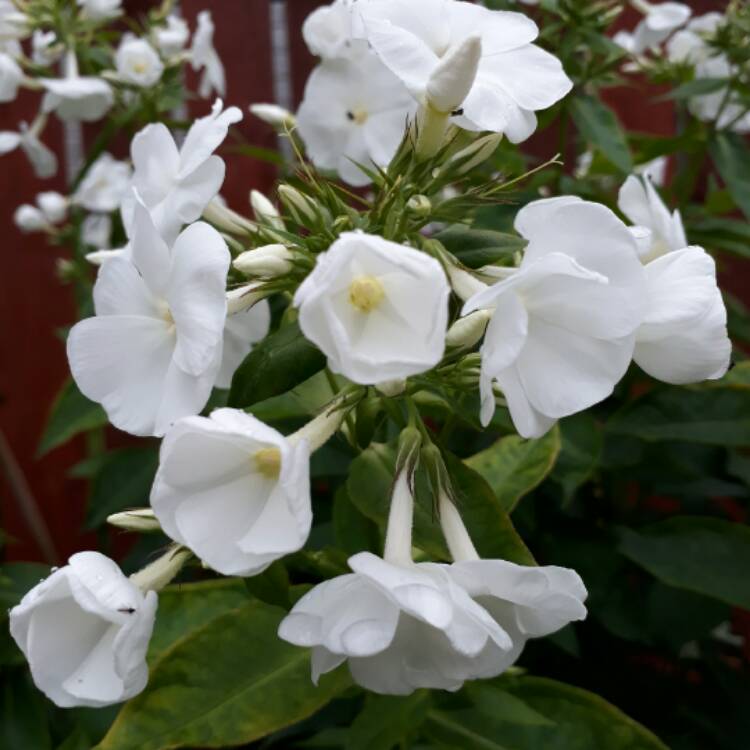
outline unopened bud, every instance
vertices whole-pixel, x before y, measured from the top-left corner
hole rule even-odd
[[[239,313],[249,309],[257,303],[269,296],[269,292],[265,289],[263,284],[259,282],[255,282],[232,290],[227,293],[227,315]]]
[[[143,533],[156,532],[161,531],[161,526],[154,513],[151,508],[145,508],[143,509],[136,509],[115,514],[108,516],[107,523],[118,528],[130,531]]]
[[[449,281],[454,292],[461,300],[465,301],[480,291],[484,290],[488,286],[466,270],[449,262],[445,264],[445,268]]]
[[[121,257],[124,253],[124,249],[114,249],[110,250],[106,249],[100,249],[102,250],[93,251],[85,255],[86,260],[93,265],[100,266],[104,264],[105,262],[114,258]]]
[[[23,204],[17,208],[14,214],[14,221],[16,225],[21,231],[26,233],[30,232],[43,231],[51,228],[50,223],[41,210],[34,206],[27,204]]]
[[[469,348],[474,346],[483,336],[488,323],[491,317],[491,311],[487,310],[477,310],[467,316],[460,318],[451,325],[446,335],[446,346],[450,348]]]
[[[176,577],[187,561],[191,558],[192,554],[186,547],[174,546],[165,554],[143,569],[134,574],[129,579],[144,592],[161,590]]]
[[[432,203],[425,195],[415,195],[410,198],[407,203],[407,208],[409,211],[417,216],[424,218],[429,216],[432,210]]]
[[[454,155],[448,165],[454,167],[457,175],[462,175],[466,174],[490,158],[497,148],[502,139],[502,134],[493,133],[479,138],[467,147],[461,150]]]
[[[256,190],[252,190],[250,194],[250,202],[255,216],[258,222],[266,224],[277,229],[284,230],[285,226],[278,211],[271,201],[262,193]]]
[[[406,380],[401,379],[384,381],[375,385],[377,391],[388,398],[397,396],[403,393],[406,389]]]
[[[427,84],[426,92],[428,105],[439,112],[450,113],[459,108],[470,92],[475,80],[479,63],[482,53],[482,44],[481,37],[477,35],[472,35],[463,40],[460,44],[448,51],[433,71]]]
[[[290,185],[283,184],[278,187],[279,195],[286,208],[298,224],[305,225],[311,223],[315,223],[319,220],[320,213],[314,201]]]
[[[256,226],[249,220],[232,210],[217,196],[211,200],[204,210],[203,214],[203,218],[217,227],[222,231],[234,234],[254,234],[257,230]]]
[[[274,104],[260,103],[250,105],[249,109],[251,113],[261,120],[270,125],[278,131],[290,130],[294,128],[296,124],[296,120],[293,114],[283,107]]]
[[[233,262],[234,268],[247,275],[262,278],[272,278],[284,275],[292,269],[292,254],[283,244],[271,244],[241,253]]]
[[[37,195],[36,203],[46,218],[50,223],[55,224],[62,222],[66,218],[68,207],[68,199],[59,193],[54,191],[47,191]]]

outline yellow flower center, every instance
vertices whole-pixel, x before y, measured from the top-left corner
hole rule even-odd
[[[148,67],[147,63],[143,61],[135,61],[132,66],[135,73],[141,74],[147,71]]]
[[[256,470],[265,477],[272,480],[277,479],[280,473],[281,465],[281,453],[279,448],[273,447],[261,449],[254,454],[253,459]]]
[[[363,125],[367,120],[369,115],[367,111],[363,109],[359,108],[360,109],[350,110],[347,113],[348,119],[358,125]]]
[[[385,292],[382,284],[375,276],[361,276],[354,279],[349,286],[349,302],[358,310],[364,313],[368,313],[377,308],[385,296]]]

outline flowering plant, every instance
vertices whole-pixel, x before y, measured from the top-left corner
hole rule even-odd
[[[69,716],[64,746],[113,750],[191,747],[365,747],[664,748],[642,706],[626,695],[643,725],[577,684],[616,698],[597,661],[624,640],[714,667],[710,649],[727,636],[728,607],[747,607],[750,591],[729,561],[750,559],[748,530],[719,516],[711,497],[748,497],[748,368],[729,336],[747,342],[747,318],[720,291],[716,268],[725,251],[748,255],[749,190],[744,124],[748,116],[748,8],[732,2],[721,18],[695,19],[681,3],[633,3],[642,18],[633,32],[608,33],[623,8],[610,1],[543,0],[532,18],[506,3],[446,0],[338,0],[313,12],[301,31],[318,58],[296,115],[270,103],[249,108],[277,131],[290,158],[271,197],[253,189],[248,212],[220,198],[227,165],[217,152],[244,113],[216,98],[209,113],[179,128],[166,116],[183,98],[180,70],[187,63],[202,71],[199,94],[226,93],[210,15],[200,12],[194,34],[166,1],[138,30],[112,35],[119,2],[0,1],[0,89],[8,102],[22,85],[41,92],[41,112],[31,127],[0,135],[0,150],[22,147],[39,176],[51,174],[57,161],[41,140],[47,119],[107,121],[133,130],[128,160],[116,160],[101,138],[66,196],[47,192],[16,211],[17,226],[76,244],[76,255],[61,268],[84,302],[65,340],[72,379],[55,406],[44,442],[47,448],[107,422],[129,435],[162,440],[136,459],[142,487],[93,502],[90,517],[144,539],[122,566],[97,551],[81,552],[30,588],[9,568],[9,653],[25,656],[34,685]],[[634,73],[672,84],[682,131],[672,140],[625,133],[599,92]],[[94,445],[95,485],[118,491],[128,467],[122,451],[103,456]],[[550,128],[559,133],[559,153],[534,158],[527,139]],[[672,487],[684,512],[666,521],[648,499]],[[99,725],[78,709],[123,704]],[[93,39],[101,54],[78,58]],[[667,719],[658,733],[678,737]],[[675,610],[691,614],[676,626]]]

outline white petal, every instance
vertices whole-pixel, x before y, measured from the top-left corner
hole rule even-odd
[[[270,325],[270,308],[267,300],[263,300],[248,310],[227,317],[224,330],[223,351],[222,363],[216,381],[216,388],[229,388],[234,373],[255,344],[264,338],[268,333]]]
[[[133,183],[143,201],[149,206],[153,206],[162,201],[173,187],[178,173],[180,156],[173,138],[166,126],[161,123],[148,125],[136,134],[131,143],[131,156],[134,166]]]
[[[135,203],[131,240],[129,244],[132,261],[138,269],[152,294],[158,298],[163,298],[166,294],[171,271],[171,263],[169,249],[157,229],[150,213],[139,201]]]
[[[556,419],[540,412],[530,402],[521,383],[517,367],[514,365],[496,376],[496,380],[506,400],[514,426],[521,436],[525,438],[539,438],[548,432],[555,423]]]
[[[236,107],[230,107],[222,112],[222,104],[219,99],[214,105],[211,114],[195,121],[188,132],[180,152],[179,179],[183,179],[203,164],[225,139],[230,126],[242,120],[242,112]]]
[[[119,254],[105,262],[100,268],[94,288],[94,303],[97,316],[118,315],[132,315],[149,317],[160,319],[160,310],[156,300],[133,262]],[[109,253],[119,253],[122,251],[101,251]]]

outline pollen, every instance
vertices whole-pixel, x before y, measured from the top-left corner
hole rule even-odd
[[[373,276],[359,276],[352,281],[349,287],[349,301],[359,312],[368,313],[377,308],[385,296],[385,292],[382,284],[379,279]]]
[[[363,109],[359,108],[359,109],[347,111],[347,118],[358,125],[363,125],[367,120],[369,115],[367,111]]]
[[[268,479],[276,480],[279,477],[281,466],[281,453],[279,449],[275,447],[264,448],[256,452],[253,456],[253,460],[256,470],[262,475]]]

